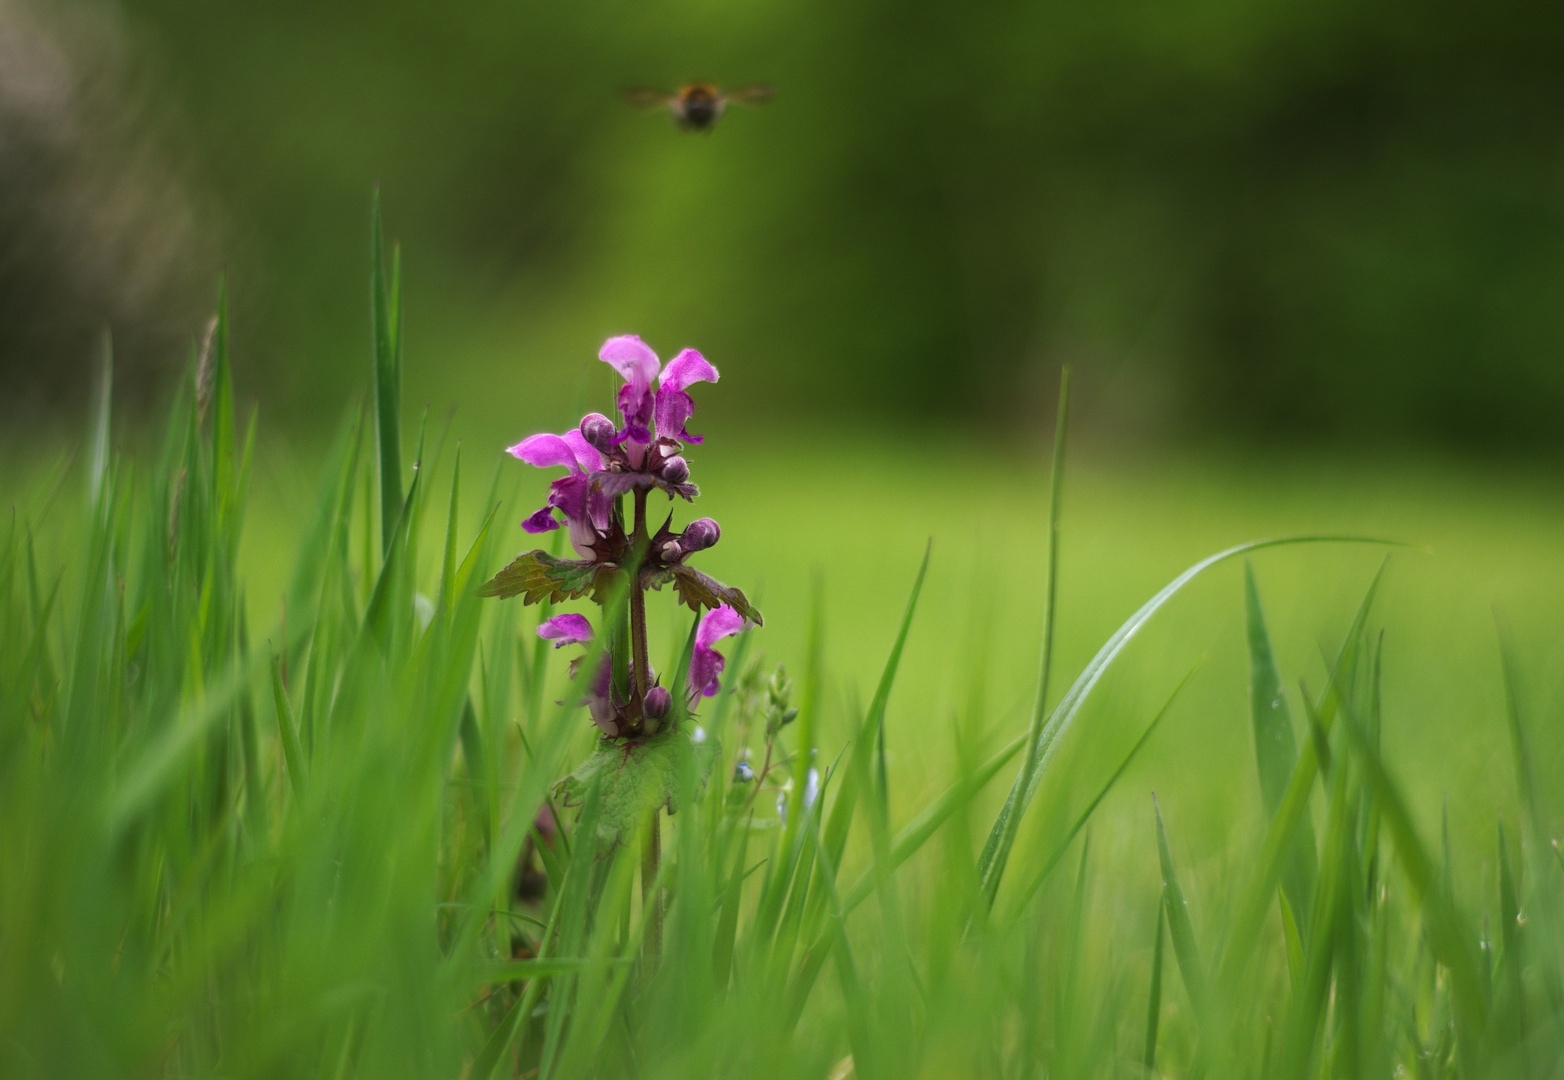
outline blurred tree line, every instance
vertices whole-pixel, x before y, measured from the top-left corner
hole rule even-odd
[[[335,410],[366,368],[366,194],[378,180],[406,258],[410,378],[422,363],[433,399],[529,415],[523,387],[568,360],[573,373],[606,333],[637,330],[665,351],[695,343],[735,378],[723,398],[747,416],[870,417],[873,424],[1022,424],[1045,405],[1060,362],[1072,363],[1107,421],[1174,434],[1529,447],[1564,444],[1564,8],[1532,0],[1056,0],[988,3],[768,0],[747,4],[477,0],[469,3],[125,0],[122,23],[141,80],[160,103],[155,135],[193,189],[211,197],[202,270],[229,269],[237,350],[265,366],[267,398],[300,418]],[[732,110],[711,135],[688,135],[619,103],[620,89],[698,80],[775,83],[779,95],[765,110]],[[210,290],[159,302],[197,331]],[[73,363],[60,355],[43,377],[68,384]],[[27,376],[8,358],[0,372],[13,387]]]

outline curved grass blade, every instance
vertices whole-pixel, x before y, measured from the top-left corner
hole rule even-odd
[[[1019,918],[1021,912],[1049,875],[1098,806],[1113,788],[1168,713],[1176,699],[1199,665],[1197,664],[1186,673],[1111,775],[1083,810],[1065,836],[1056,846],[1052,854],[1044,863],[1029,885],[1020,892],[1012,913],[1012,918]]]
[[[1107,670],[1149,620],[1190,582],[1210,568],[1237,556],[1268,548],[1313,543],[1358,543],[1404,546],[1398,542],[1373,538],[1337,535],[1308,535],[1248,542],[1211,555],[1188,568],[1138,609],[1103,645],[1052,711],[1040,737],[1040,754],[1036,769],[1028,776],[1018,773],[1009,796],[993,826],[979,860],[979,876],[986,877],[994,865],[1003,834],[1012,815],[1023,815],[1043,778],[1059,740],[1077,717],[1085,701]]]

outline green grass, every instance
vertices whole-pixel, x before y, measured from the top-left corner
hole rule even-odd
[[[1048,753],[990,903],[980,856],[1022,762],[1036,684],[1047,566],[1048,455],[966,446],[716,437],[691,457],[724,540],[701,565],[752,593],[767,625],[730,644],[725,691],[697,719],[721,746],[706,783],[681,773],[681,812],[663,821],[660,879],[646,883],[635,846],[603,857],[591,841],[603,805],[590,790],[552,848],[529,835],[536,809],[594,743],[557,658],[530,634],[541,613],[473,592],[522,542],[514,524],[537,504],[540,479],[430,422],[403,434],[395,271],[378,285],[376,410],[353,414],[332,449],[308,461],[242,433],[223,327],[150,449],[90,455],[53,470],[19,459],[0,554],[0,1065],[5,1076],[843,1076],[849,1054],[857,1076],[1286,1076],[1549,1076],[1564,1057],[1564,870],[1554,849],[1562,752],[1556,717],[1563,504],[1545,476],[1509,478],[1362,463],[1131,462],[1091,453],[1065,471],[1050,714],[1106,639],[1150,596],[1199,558],[1249,539],[1306,532],[1387,536],[1431,549],[1322,545],[1254,551],[1252,596],[1239,558],[1208,571],[1173,598],[1119,654]],[[828,780],[812,808],[730,780],[741,748],[763,756],[766,676],[785,662],[802,715],[777,744],[797,780],[811,744]],[[676,657],[690,626],[669,595],[653,594],[654,658]],[[535,899],[515,894],[520,856],[546,883]],[[1513,680],[1507,696],[1494,604],[1502,610]],[[663,893],[660,949],[641,900]]]

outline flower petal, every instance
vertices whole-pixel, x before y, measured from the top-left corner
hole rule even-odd
[[[679,353],[663,368],[659,381],[659,388],[666,388],[676,391],[682,391],[695,382],[705,382],[716,383],[719,379],[719,373],[697,350],[686,348]]]
[[[744,628],[746,620],[728,605],[722,605],[703,616],[696,634],[696,640],[689,671],[688,691],[692,699],[702,696],[713,697],[720,688],[719,677],[725,666],[725,658],[712,647],[718,640],[738,632]]]
[[[703,442],[703,436],[688,433],[686,426],[694,411],[693,400],[686,392],[665,386],[657,391],[655,402],[655,424],[659,436],[696,444]]]
[[[719,677],[725,666],[725,658],[713,649],[705,647],[697,646],[692,655],[687,690],[692,702],[700,696],[713,697],[720,688]]]
[[[655,352],[636,335],[622,335],[608,339],[600,349],[599,358],[611,366],[630,383],[643,387],[648,386],[658,373],[660,362]]]
[[[546,505],[522,522],[522,529],[531,534],[537,534],[557,529],[559,525],[552,513],[553,505]]]
[[[575,458],[575,464],[581,471],[590,472],[599,470],[604,466],[601,452],[587,442],[580,430],[576,428],[564,433],[561,438],[570,448]]]
[[[744,628],[744,619],[737,611],[726,603],[706,613],[703,617],[696,634],[696,647],[710,649],[714,643],[722,638],[737,633]]]
[[[554,640],[556,648],[572,644],[587,644],[593,639],[593,631],[589,621],[585,616],[573,612],[552,617],[540,624],[537,630],[538,636],[546,640]]]
[[[602,455],[586,441],[579,431],[574,429],[562,435],[544,433],[530,436],[506,450],[513,456],[539,468],[564,467],[586,472],[602,469]]]
[[[558,435],[545,433],[531,436],[508,448],[507,452],[526,463],[541,468],[560,466],[573,467],[578,464],[576,450],[566,439]]]
[[[587,519],[591,488],[591,481],[585,474],[573,473],[552,482],[550,486],[549,505],[557,508],[569,518],[573,520]]]
[[[648,385],[629,383],[620,388],[616,402],[626,425],[615,437],[615,444],[622,443],[628,439],[641,444],[651,443],[652,437],[647,425],[653,419],[655,398]]]
[[[606,533],[609,528],[613,502],[607,494],[599,489],[593,489],[589,495],[587,504],[588,516],[595,529],[600,533]]]
[[[697,444],[703,441],[702,437],[688,433],[686,426],[694,411],[693,399],[684,391],[695,382],[718,382],[718,371],[695,349],[684,349],[668,363],[661,374],[655,400],[655,418],[658,435]]]

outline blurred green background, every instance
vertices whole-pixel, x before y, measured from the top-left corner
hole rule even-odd
[[[892,748],[917,778],[949,757],[940,731],[986,674],[992,731],[1019,729],[1035,671],[1047,440],[1060,365],[1076,370],[1076,438],[1066,513],[1059,678],[1067,682],[1114,627],[1178,570],[1215,549],[1268,534],[1346,530],[1432,546],[1396,556],[1386,593],[1389,720],[1425,810],[1445,791],[1507,792],[1494,603],[1514,622],[1535,701],[1558,705],[1564,582],[1558,452],[1564,439],[1564,10],[1533,2],[1116,0],[970,5],[919,3],[341,3],[129,2],[7,8],[0,62],[0,133],[10,153],[0,225],[0,387],[13,463],[40,422],[76,435],[98,331],[112,327],[122,418],[157,417],[211,309],[217,274],[228,276],[239,395],[261,406],[263,436],[245,556],[258,635],[271,625],[327,434],[369,381],[368,198],[378,182],[405,271],[406,416],[456,409],[453,431],[485,479],[503,444],[609,404],[614,379],[593,357],[608,334],[638,331],[664,355],[694,344],[724,372],[720,386],[697,388],[695,473],[725,531],[710,568],[761,596],[768,654],[799,664],[812,575],[827,582],[834,716],[870,691],[926,537],[936,539],[930,591],[898,695],[923,737]],[[1212,777],[1249,777],[1239,575],[1230,567],[1172,609],[1104,691],[1149,713],[1199,654],[1209,653],[1144,784],[1184,784],[1214,830],[1253,792]],[[1362,550],[1267,553],[1261,566],[1286,675],[1313,685],[1381,555]],[[772,82],[777,100],[693,136],[619,102],[623,88]],[[1082,753],[1107,757],[1134,732],[1086,727]],[[1453,811],[1459,829],[1488,830],[1494,803],[1476,797]],[[506,461],[505,481],[540,502],[547,477]]]
[[[1119,439],[1451,444],[1465,451],[1554,451],[1564,437],[1564,67],[1564,12],[1539,2],[1189,0],[1015,3],[596,3],[177,3],[129,0],[119,7],[8,8],[65,57],[65,111],[82,131],[68,152],[36,133],[33,159],[70,161],[69,175],[109,175],[138,216],[121,230],[118,267],[173,244],[131,296],[83,241],[95,283],[42,284],[27,270],[65,242],[35,224],[8,224],[14,315],[0,372],[11,400],[71,407],[96,327],[113,324],[130,390],[153,402],[199,328],[219,269],[233,282],[235,349],[265,376],[258,390],[270,417],[310,422],[335,412],[365,378],[367,194],[377,181],[406,257],[410,394],[482,424],[540,424],[567,368],[609,333],[635,329],[665,350],[697,344],[729,375],[722,398],[746,422],[843,421],[880,428],[1033,429],[1064,361],[1078,369],[1083,417]],[[777,85],[770,107],[731,113],[711,135],[686,135],[617,101],[621,88],[694,80]],[[4,182],[31,196],[63,173],[41,167]],[[10,128],[29,88],[12,76]]]
[[[904,824],[979,756],[1023,730],[1034,693],[1045,587],[1048,454],[1060,366],[1075,371],[1052,701],[1145,599],[1198,559],[1247,539],[1336,532],[1409,542],[1391,551],[1372,625],[1384,629],[1384,750],[1427,840],[1448,810],[1459,892],[1491,915],[1495,820],[1518,830],[1498,624],[1507,625],[1547,821],[1564,819],[1564,436],[1564,12],[1538,0],[1051,0],[962,5],[915,0],[583,3],[19,0],[0,5],[0,506],[35,534],[45,581],[61,570],[77,595],[84,432],[101,329],[114,336],[114,443],[133,482],[146,483],[165,410],[227,276],[236,390],[262,419],[239,566],[256,654],[286,636],[285,590],[322,481],[324,447],[370,384],[369,201],[376,184],[404,262],[405,464],[428,403],[430,530],[443,523],[454,443],[462,443],[462,543],[475,534],[496,474],[505,553],[533,545],[517,527],[552,477],[502,456],[501,447],[610,405],[615,379],[594,353],[607,335],[637,331],[664,356],[698,346],[724,376],[695,390],[693,476],[724,535],[699,565],[752,595],[767,617],[752,646],[801,677],[815,591],[825,610],[820,759],[835,758],[872,693],[926,543],[934,557],[885,726],[892,821]],[[1093,693],[1017,843],[1035,867],[1183,677],[1189,684],[1092,824],[1106,918],[1143,928],[1158,883],[1149,793],[1156,791],[1205,942],[1262,827],[1250,724],[1241,565],[1201,578],[1147,626]],[[1387,548],[1346,545],[1268,550],[1253,559],[1296,730]],[[623,106],[620,90],[697,80],[777,86],[765,109],[735,109],[707,136]],[[690,623],[668,594],[650,602],[654,660],[665,672]],[[906,875],[913,904],[932,908],[951,881],[932,853]],[[1004,780],[986,790],[965,826],[976,843],[1004,797]],[[436,593],[438,537],[421,542],[421,589]],[[584,758],[596,733],[583,719],[573,748]],[[552,698],[571,651],[553,655]]]

